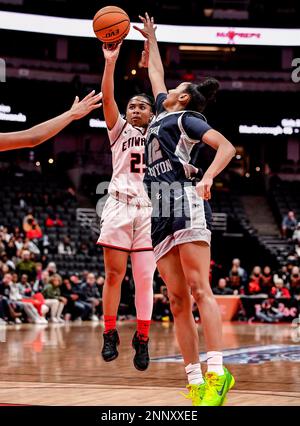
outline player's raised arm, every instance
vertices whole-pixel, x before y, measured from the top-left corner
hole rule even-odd
[[[116,62],[119,55],[120,48],[122,43],[120,43],[113,49],[109,49],[104,43],[102,48],[103,50],[105,60],[105,64],[101,86],[101,88],[103,95],[103,110],[106,123],[109,130],[111,130],[115,125],[117,121],[120,114],[118,107],[115,100],[114,93],[114,75]]]
[[[93,110],[100,107],[103,104],[99,103],[102,98],[102,93],[95,95],[95,91],[93,91],[85,97],[81,102],[77,96],[70,110],[54,118],[23,131],[7,133],[0,133],[0,151],[3,151],[22,148],[31,148],[36,146],[53,137],[73,121],[82,118],[88,114]]]
[[[145,26],[141,29],[135,26],[133,27],[137,30],[148,40],[149,56],[148,67],[148,71],[154,97],[156,98],[159,93],[167,93],[167,91],[164,80],[164,70],[159,50],[155,33],[156,28],[154,25],[154,20],[152,16],[151,19],[146,12],[145,17],[139,16],[144,25]]]

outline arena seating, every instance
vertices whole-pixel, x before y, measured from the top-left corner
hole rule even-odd
[[[77,201],[68,190],[71,184],[66,177],[41,175],[39,172],[23,172],[19,173],[5,173],[1,174],[0,198],[4,201],[0,207],[0,224],[11,228],[17,226],[22,227],[22,222],[24,217],[28,211],[32,210],[34,216],[37,220],[44,234],[48,236],[49,241],[48,252],[48,261],[55,261],[59,272],[63,275],[67,273],[71,274],[85,270],[96,273],[100,272],[101,266],[103,269],[103,261],[100,248],[96,246],[96,235],[92,233],[90,228],[81,226],[76,220],[76,210],[79,206]],[[75,253],[74,256],[58,254],[57,250],[58,244],[64,236],[69,236]],[[63,227],[46,228],[45,221],[49,213],[54,213],[58,214],[64,225]],[[84,242],[87,248],[87,252],[81,253],[81,246]],[[25,201],[26,206],[23,210],[20,206],[20,202],[21,198]]]

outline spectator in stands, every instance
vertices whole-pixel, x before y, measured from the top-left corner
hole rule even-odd
[[[81,282],[78,274],[75,274],[71,275],[70,280],[72,287],[72,291],[79,296],[76,302],[76,306],[79,307],[82,311],[81,319],[84,320],[88,320],[91,318],[92,314],[92,305],[90,302],[86,301],[86,298],[82,288],[82,284]]]
[[[40,255],[40,250],[37,245],[36,242],[38,241],[34,240],[35,241],[28,239],[30,238],[26,238],[24,239],[24,243],[22,249],[23,250],[29,250],[31,254],[32,253],[36,255]]]
[[[291,298],[291,295],[288,289],[284,284],[283,280],[280,278],[276,280],[274,286],[271,288],[270,292],[270,296],[277,298]]]
[[[64,236],[62,241],[58,244],[58,253],[63,255],[67,255],[70,256],[75,254],[74,250],[71,244],[70,238],[68,236]]]
[[[244,294],[244,288],[242,285],[242,279],[239,273],[237,265],[233,265],[230,271],[230,276],[229,276],[227,281],[228,283],[228,287],[230,287],[235,294]],[[218,281],[218,285],[219,283],[221,281]]]
[[[69,320],[69,319],[73,320],[80,319],[80,320],[85,317],[85,315],[86,307],[82,304],[79,301],[79,295],[73,291],[73,288],[69,278],[65,278],[61,287],[61,295],[67,299],[67,303],[64,310],[65,316],[65,320]]]
[[[41,262],[36,262],[35,269],[36,267],[36,280],[41,280],[42,276],[43,268],[43,266]]]
[[[64,226],[63,222],[60,218],[58,214],[50,213],[49,213],[45,221],[45,225],[47,228],[62,227]]]
[[[232,288],[227,287],[227,283],[226,279],[222,278],[220,278],[218,282],[218,283],[217,287],[213,288],[212,289],[214,294],[219,295],[232,295],[234,292]],[[237,288],[235,291],[238,292]],[[239,276],[238,278],[240,278]],[[237,294],[236,292],[235,294]]]
[[[102,297],[104,282],[105,282],[105,278],[101,275],[97,278],[96,283],[100,297]]]
[[[294,266],[292,269],[290,279],[290,290],[292,295],[299,295],[300,293],[300,271],[298,266]]]
[[[42,238],[43,234],[41,229],[37,221],[33,216],[32,213],[30,213],[24,217],[23,222],[23,229],[25,233],[27,238],[29,238],[29,240],[37,240],[41,238]]]
[[[267,296],[270,292],[273,285],[274,285],[272,271],[271,273],[271,269],[269,266],[265,266],[261,275],[261,277],[260,284],[262,293],[267,294]]]
[[[232,266],[229,272],[229,279],[231,276],[232,268],[234,268],[234,272],[235,272],[237,267],[238,275],[240,276],[241,280],[241,287],[245,287],[247,284],[248,278],[247,273],[245,269],[241,267],[241,263],[239,258],[234,258],[232,261]]]
[[[155,320],[169,321],[173,318],[172,315],[170,307],[170,303],[168,295],[167,288],[165,285],[161,285],[159,293],[154,294],[153,318]]]
[[[219,278],[222,278],[223,275],[222,270],[222,265],[216,263],[212,258],[210,264],[209,277],[209,281],[212,287],[218,286],[217,285]]]
[[[55,262],[49,262],[46,268],[47,272],[48,270],[49,276],[51,276],[57,273],[57,268]]]
[[[2,303],[2,307],[4,310],[5,315],[5,319],[9,322],[18,323],[16,324],[22,323],[21,318],[23,315],[24,310],[21,304],[19,305],[10,300],[10,285],[12,281],[12,276],[8,273],[4,275],[2,282],[0,282],[0,292]]]
[[[26,291],[29,287],[25,288],[21,283],[17,283],[13,282],[11,274],[6,274],[10,276],[6,278],[10,281],[8,283],[10,291],[9,292],[9,300],[15,303],[20,310],[25,312],[28,321],[37,324],[43,324],[46,322],[39,314],[37,310],[31,301],[25,300]],[[28,281],[27,280],[27,276],[25,274],[22,276],[23,282]],[[26,282],[26,285],[30,285]]]
[[[36,269],[35,262],[31,261],[30,258],[30,253],[28,250],[24,250],[22,254],[22,261],[19,262],[16,267],[16,270],[20,278],[22,274],[27,274],[29,278],[29,280],[34,280],[36,276]]]
[[[263,322],[274,323],[272,322],[277,322],[284,317],[283,313],[280,312],[278,308],[278,304],[275,300],[274,298],[270,298],[265,300],[259,306],[258,303],[255,307],[256,311],[256,317]]]
[[[273,279],[274,283],[278,278],[281,278],[284,282],[285,286],[287,284],[289,284],[290,278],[290,274],[288,270],[287,265],[283,265],[280,269],[279,271],[274,274]]]
[[[82,254],[86,256],[90,255],[89,254],[89,248],[87,243],[85,242],[81,242],[78,249],[78,254]]]
[[[14,262],[10,259],[9,260],[8,256],[6,252],[3,252],[1,256],[1,260],[3,265],[7,265],[10,271],[14,271],[15,270],[15,266]]]
[[[261,276],[262,278],[261,270],[260,266],[255,266],[252,271],[251,275],[250,276],[250,280],[248,286],[248,291],[250,295],[260,294],[262,292],[261,289]]]
[[[43,292],[43,290],[49,282],[49,277],[50,279],[49,273],[47,270],[43,270],[41,274],[41,278],[39,279],[37,278],[34,283],[33,286],[33,291],[36,293]]]
[[[28,281],[28,275],[24,274],[22,274],[20,281],[19,283],[18,281],[18,285],[23,296],[28,297],[30,297],[33,293],[33,291],[31,285]]]
[[[81,274],[81,279],[82,283],[85,283],[87,280],[87,278],[90,272],[86,269],[82,271]]]
[[[17,255],[17,248],[15,242],[15,237],[12,237],[9,242],[8,242],[5,250],[7,255],[9,259],[12,259],[16,257]]]
[[[101,306],[102,301],[96,283],[96,278],[94,274],[93,273],[89,273],[87,277],[86,282],[82,284],[82,293],[86,301],[90,303],[92,307],[92,315],[91,320],[94,321],[99,321],[99,317],[95,314],[102,315]]]
[[[62,283],[62,279],[60,275],[54,273],[49,280],[49,284],[47,284],[43,291],[43,295],[45,298],[45,304],[49,307],[50,311],[50,315],[51,317],[50,321],[54,323],[65,323],[61,316],[64,308],[67,303],[67,299],[61,295],[60,287]]]
[[[300,258],[300,222],[298,222],[297,226],[292,236],[292,239],[295,245],[295,251],[298,257]]]
[[[9,320],[8,305],[7,300],[4,296],[0,295],[0,326],[5,325],[6,325]]]
[[[286,238],[291,239],[295,230],[296,230],[298,222],[297,221],[294,211],[291,210],[291,212],[290,210],[286,216],[285,215],[282,221],[282,228],[281,226],[282,232],[282,236]]]
[[[5,274],[10,273],[10,270],[8,265],[2,263],[0,274],[3,278]]]
[[[0,242],[1,240],[4,241],[6,243],[8,243],[12,236],[8,232],[8,228],[3,226],[0,226]]]
[[[24,241],[22,235],[19,234],[16,238],[15,244],[17,249],[17,256],[20,256],[20,254],[22,250],[24,245]]]

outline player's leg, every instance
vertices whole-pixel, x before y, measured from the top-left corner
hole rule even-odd
[[[132,344],[136,352],[133,362],[135,366],[138,370],[144,370],[148,367],[150,359],[148,351],[149,333],[153,308],[153,276],[156,268],[156,264],[153,251],[143,251],[139,252],[133,252],[131,255],[132,269],[135,286],[135,302],[137,317],[137,330],[133,338]]]
[[[199,359],[199,340],[197,328],[192,312],[192,298],[190,293],[190,289],[187,285],[183,271],[181,266],[178,247],[175,247],[157,261],[157,266],[160,274],[167,286],[171,309],[174,319],[175,330],[177,341],[184,359],[185,369],[189,383],[188,388],[190,392],[187,397],[193,400],[193,405],[200,405],[201,400],[205,387]]]
[[[116,322],[118,309],[120,301],[121,288],[121,284],[125,274],[127,265],[128,253],[124,251],[116,250],[105,247],[103,247],[104,253],[105,279],[103,290],[103,301],[104,329],[103,337],[104,341],[102,351],[102,356],[105,361],[113,361],[118,355],[117,346],[119,343],[119,337],[116,328]]]
[[[121,292],[121,284],[126,271],[128,256],[132,243],[132,219],[130,216],[130,211],[127,204],[113,198],[109,197],[106,202],[101,217],[101,228],[98,243],[103,246],[104,254],[105,280],[103,290],[103,304],[104,326],[102,357],[106,361],[113,361],[118,355],[117,346],[119,343],[119,337],[116,328],[116,322]]]
[[[206,375],[207,388],[201,405],[222,405],[225,399],[225,395],[234,383],[233,377],[223,365],[222,349],[222,322],[219,307],[211,289],[209,281],[210,253],[210,246],[205,242],[198,241],[178,245],[180,259],[186,282],[191,291],[200,312],[207,353],[207,361],[208,367]]]

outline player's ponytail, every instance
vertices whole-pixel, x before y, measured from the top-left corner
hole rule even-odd
[[[219,83],[216,79],[212,78],[208,77],[210,78],[207,78],[197,86],[197,90],[206,98],[207,102],[210,102],[215,100],[217,91],[218,91],[219,87]]]
[[[185,107],[186,109],[195,110],[193,111],[203,112],[208,103],[215,100],[216,94],[219,88],[219,82],[215,79],[209,77],[199,84],[188,84],[185,90],[190,96],[190,100]]]

